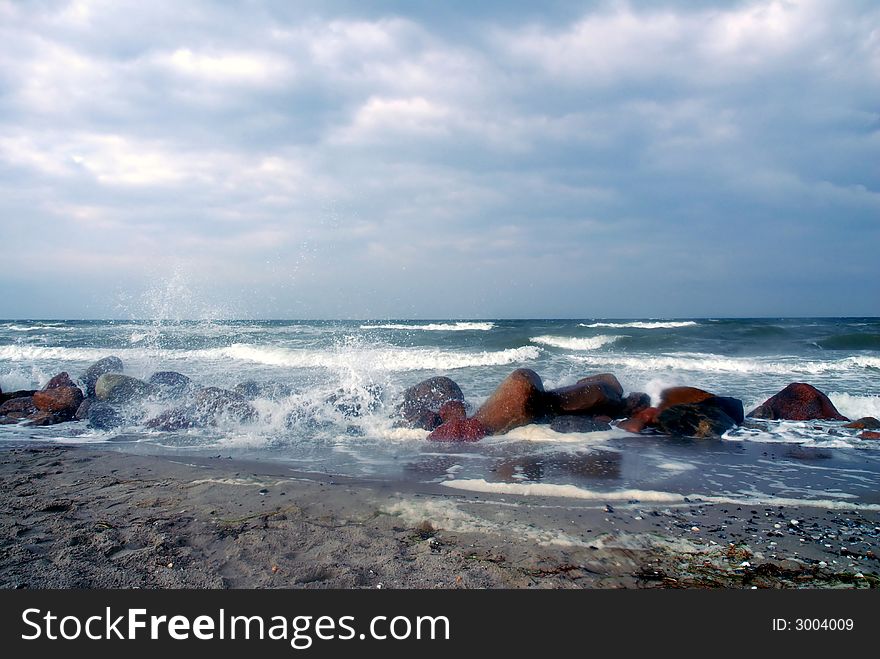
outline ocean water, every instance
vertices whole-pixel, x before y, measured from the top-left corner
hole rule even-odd
[[[830,422],[768,422],[732,431],[716,442],[635,437],[617,430],[586,434],[559,434],[540,424],[471,445],[426,443],[424,431],[394,428],[391,413],[405,388],[435,374],[449,376],[459,384],[474,410],[513,369],[526,366],[539,372],[547,388],[567,385],[590,373],[614,372],[627,391],[646,391],[655,400],[664,387],[687,384],[743,400],[746,412],[793,381],[809,382],[827,393],[844,416],[880,416],[880,318],[813,319],[651,319],[359,321],[0,321],[0,389],[37,389],[62,370],[76,379],[96,360],[112,354],[123,359],[126,374],[145,379],[157,371],[178,370],[200,385],[230,388],[247,381],[280,386],[253,401],[260,417],[254,421],[172,433],[146,430],[142,421],[175,404],[156,400],[126,412],[127,425],[114,431],[94,431],[81,422],[46,427],[0,426],[0,442],[49,441],[104,444],[120,450],[208,455],[231,455],[286,462],[298,470],[383,479],[418,479],[485,491],[521,493],[524,483],[531,493],[589,499],[591,493],[659,492],[655,497],[691,495],[774,500],[803,499],[857,505],[880,504],[880,442],[859,440],[854,432]],[[359,406],[359,416],[345,412]]]

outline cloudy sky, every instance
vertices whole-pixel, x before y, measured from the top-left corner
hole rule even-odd
[[[880,315],[880,8],[876,2],[363,2],[0,2],[0,318],[202,316],[289,318],[670,317],[679,316]]]

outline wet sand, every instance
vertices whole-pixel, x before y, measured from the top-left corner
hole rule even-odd
[[[0,450],[0,588],[508,588],[803,587],[866,588],[880,586],[880,512],[729,504],[579,503],[552,497],[479,494],[420,483],[374,481],[298,473],[283,465],[224,458],[151,456],[79,447],[49,446]]]

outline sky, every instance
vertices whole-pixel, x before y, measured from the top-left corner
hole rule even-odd
[[[875,2],[345,2],[0,1],[0,318],[531,318],[880,315],[880,5]]]

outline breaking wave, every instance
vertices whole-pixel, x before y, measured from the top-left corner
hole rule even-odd
[[[531,342],[543,345],[570,350],[588,351],[595,350],[612,343],[623,337],[621,336],[601,335],[594,337],[589,337],[583,338],[542,335],[529,338]]]
[[[403,330],[412,331],[490,331],[495,327],[494,323],[488,322],[455,322],[453,323],[404,324],[395,323],[381,324],[365,324],[360,326],[360,329],[370,330],[377,329]]]
[[[699,324],[694,321],[661,321],[653,322],[634,321],[630,322],[599,322],[588,324],[580,323],[579,326],[589,328],[626,328],[649,329],[669,329],[694,326]]]

